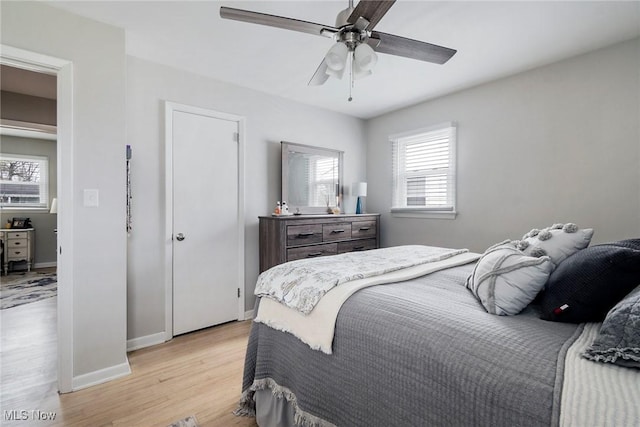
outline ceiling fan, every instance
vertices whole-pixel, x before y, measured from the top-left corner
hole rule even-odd
[[[349,68],[351,86],[353,86],[353,80],[370,75],[377,61],[376,52],[400,56],[440,64],[444,64],[455,54],[456,50],[395,35],[374,31],[373,29],[395,2],[395,0],[360,0],[355,8],[352,0],[349,0],[349,6],[337,14],[335,27],[295,19],[222,6],[219,13],[222,18],[275,27],[333,38],[336,42],[327,53],[309,82],[308,85],[323,85],[331,75],[342,79],[345,69]],[[350,94],[349,101],[353,100]]]

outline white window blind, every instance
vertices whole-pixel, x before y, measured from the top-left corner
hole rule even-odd
[[[0,154],[0,207],[7,208],[48,209],[48,188],[49,184],[48,167],[48,158],[39,156],[15,155],[11,154]]]
[[[310,161],[311,167],[310,171],[311,175],[309,180],[311,199],[313,202],[312,206],[328,206],[336,200],[336,187],[335,185],[338,181],[338,159],[329,157],[313,156]]]
[[[406,133],[390,137],[392,147],[393,175],[393,190],[392,211],[416,211],[455,212],[455,153],[456,129],[454,123],[448,123],[439,126]]]

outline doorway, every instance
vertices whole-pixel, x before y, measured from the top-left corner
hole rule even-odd
[[[244,233],[243,192],[243,118],[202,108],[167,102],[165,106],[166,134],[166,258],[166,299],[166,338],[230,321],[244,319]]]
[[[72,190],[73,186],[72,127],[73,110],[72,105],[73,94],[72,89],[73,85],[72,63],[69,61],[4,45],[0,45],[0,64],[37,72],[55,75],[57,79],[57,98],[56,102],[57,118],[57,145],[56,149],[58,166],[57,173],[57,197],[58,201],[56,258],[57,270],[57,376],[58,390],[62,393],[71,392],[73,379],[73,281],[72,270],[73,248],[73,220],[71,207],[73,198]]]

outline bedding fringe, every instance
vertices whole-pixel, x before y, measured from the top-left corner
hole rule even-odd
[[[616,348],[611,348],[606,350],[592,350],[591,354],[583,352],[581,356],[591,361],[612,363],[619,359],[624,360],[630,360],[636,362],[640,362],[640,349],[636,348],[624,348],[620,349]],[[637,353],[637,355],[629,354],[627,352],[632,352]]]
[[[232,413],[237,416],[251,417],[255,417],[255,402],[253,399],[254,392],[251,387],[242,392],[240,400],[237,408]]]
[[[272,378],[256,379],[250,388],[243,391],[238,407],[233,413],[238,416],[242,416],[255,417],[255,402],[253,398],[255,391],[268,389],[272,392],[273,396],[280,399],[283,398],[293,406],[294,412],[294,422],[297,426],[304,427],[336,427],[335,425],[304,411],[299,407],[295,394],[287,388],[278,384]]]

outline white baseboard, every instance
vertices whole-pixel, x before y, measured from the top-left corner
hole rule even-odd
[[[124,363],[74,377],[72,380],[72,391],[76,391],[113,380],[131,374],[130,366],[128,360]]]
[[[33,269],[34,268],[44,268],[57,267],[57,262],[53,261],[55,262],[50,262],[34,263]]]
[[[254,315],[254,310],[249,310],[244,313],[244,320],[248,320],[253,319]]]
[[[127,341],[127,352],[129,352],[143,348],[163,343],[165,342],[165,332],[160,332],[162,333],[158,333],[136,338],[131,339]]]

